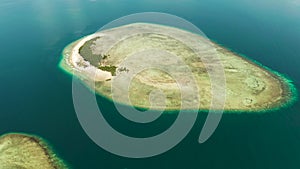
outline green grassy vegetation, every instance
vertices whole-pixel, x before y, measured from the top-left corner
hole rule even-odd
[[[100,70],[111,72],[112,76],[115,76],[116,75],[116,71],[117,67],[115,66],[100,66],[99,69],[102,69]]]
[[[100,38],[99,37],[95,37],[97,38],[94,38],[90,40],[85,42],[85,44],[81,46],[79,50],[79,54],[87,61],[92,65],[96,67],[98,67],[101,60],[102,60],[102,56],[100,55],[96,55],[92,53],[91,47],[96,40]]]
[[[104,60],[105,58],[106,60],[109,55],[105,55],[105,54],[102,56],[100,57]]]

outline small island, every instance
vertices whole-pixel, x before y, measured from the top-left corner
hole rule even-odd
[[[140,66],[147,62],[147,57],[139,57],[142,59],[135,59],[134,63],[124,61],[128,57],[149,56],[152,60],[160,58],[168,53],[177,57],[184,61],[191,71],[194,77],[199,90],[195,90],[201,98],[198,104],[192,105],[187,109],[209,110],[212,98],[211,89],[211,83],[208,71],[210,65],[214,65],[215,61],[213,55],[218,55],[219,59],[223,66],[226,82],[226,100],[224,108],[225,112],[264,112],[280,108],[291,104],[296,98],[296,93],[295,88],[289,79],[278,73],[260,64],[223,47],[197,34],[176,28],[167,26],[145,23],[135,23],[115,28],[104,30],[82,38],[70,44],[64,49],[60,66],[64,71],[81,79],[84,84],[93,89],[96,93],[109,99],[112,99],[112,81],[127,74],[136,70]],[[144,70],[135,75],[130,84],[129,95],[130,103],[121,95],[114,97],[114,101],[125,104],[130,104],[136,107],[149,109],[150,105],[149,96],[152,91],[158,89],[163,92],[166,98],[165,105],[165,110],[175,110],[181,108],[181,97],[179,88],[172,76],[163,71],[154,68]],[[177,72],[177,77],[184,83],[189,83],[185,77],[185,73],[180,65],[173,60],[165,60],[163,63],[167,69]],[[204,64],[202,58],[213,58]],[[158,106],[153,109],[159,109],[162,107]]]
[[[62,160],[57,157],[46,143],[45,141],[40,138],[36,136],[26,134],[16,133],[11,133],[0,136],[0,168],[3,169],[61,169],[67,169],[67,167]]]

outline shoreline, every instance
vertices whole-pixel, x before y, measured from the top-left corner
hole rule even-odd
[[[229,113],[236,113],[240,112],[253,113],[257,112],[258,113],[272,111],[286,107],[294,103],[298,98],[296,89],[291,80],[282,74],[279,73],[244,55],[236,52],[216,42],[209,39],[204,39],[209,41],[213,45],[220,48],[225,51],[224,53],[229,53],[241,59],[245,62],[257,68],[266,74],[271,76],[273,79],[277,80],[282,89],[281,96],[275,104],[273,101],[272,105],[265,110],[263,109],[256,110],[256,109],[252,110],[234,109],[225,109],[224,112]],[[61,69],[67,72],[68,74],[77,76],[80,80],[84,82],[84,85],[88,87],[92,91],[101,96],[111,101],[114,101],[107,96],[96,90],[92,89],[93,85],[90,84],[83,79],[90,77],[80,74],[79,70],[74,70],[74,68],[68,68],[69,65],[65,61],[70,59],[71,56],[74,56],[73,53],[74,53],[78,60],[79,48],[87,41],[97,37],[102,33],[97,32],[97,33],[90,35],[84,37],[70,44],[64,49],[61,60],[59,65]],[[174,111],[178,110],[177,106],[176,108],[168,108],[164,111]],[[140,109],[148,109],[148,107],[133,106]],[[128,104],[115,101],[119,104],[126,105],[128,106]],[[207,111],[207,109],[197,109],[200,111]],[[112,76],[102,76],[105,77],[112,78]],[[103,71],[99,73],[107,72]],[[112,29],[117,29],[116,27]],[[156,110],[160,110],[159,108]],[[190,109],[193,110],[195,109]]]

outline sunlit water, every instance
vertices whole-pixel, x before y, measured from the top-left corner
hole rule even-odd
[[[176,0],[172,1],[147,0],[123,1],[97,0],[93,1],[83,0],[68,0],[64,1],[52,0],[1,0],[0,5],[0,16],[1,58],[0,67],[1,89],[0,134],[8,132],[23,132],[36,134],[50,141],[60,155],[74,168],[80,168],[141,169],[156,169],[167,168],[190,169],[209,168],[252,169],[256,168],[267,169],[300,169],[300,103],[296,102],[293,106],[274,112],[263,114],[225,114],[222,119],[218,128],[211,138],[203,144],[198,144],[197,139],[206,116],[202,113],[190,134],[178,146],[164,154],[148,159],[129,159],[116,156],[104,151],[91,141],[81,128],[73,108],[71,87],[73,79],[60,70],[58,66],[62,49],[71,42],[85,35],[91,34],[107,23],[122,16],[138,12],[152,11],[169,13],[185,18],[197,26],[210,38],[225,46],[245,55],[271,68],[288,76],[294,81],[296,88],[300,89],[300,2],[296,0],[284,0],[258,2],[233,0],[219,1]],[[156,122],[145,126],[137,125],[127,121],[117,114],[111,103],[103,99],[97,98],[104,108],[105,116],[112,126],[127,134],[143,137],[159,133],[168,127],[176,117],[172,115],[166,115]]]

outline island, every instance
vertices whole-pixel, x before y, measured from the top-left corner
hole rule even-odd
[[[190,92],[197,92],[200,97],[199,101],[194,98],[188,98],[196,103],[191,105],[187,109],[207,110],[210,108],[212,99],[212,83],[209,72],[210,69],[219,69],[212,66],[217,64],[216,58],[223,66],[219,68],[224,70],[225,84],[220,83],[220,85],[225,85],[225,95],[226,99],[224,107],[224,112],[266,112],[270,110],[274,110],[291,104],[296,98],[296,90],[291,80],[280,74],[242,55],[236,53],[198,34],[177,28],[163,25],[144,23],[135,23],[110,29],[100,31],[82,38],[70,44],[63,50],[62,57],[59,65],[61,69],[68,73],[77,77],[87,86],[93,90],[98,94],[104,97],[126,105],[132,105],[138,108],[149,108],[151,104],[148,98],[152,90],[161,90],[165,96],[164,106],[156,105],[151,107],[158,110],[163,107],[167,110],[175,110],[181,108],[181,91],[177,83],[186,84],[190,83],[185,69],[179,62],[186,64],[192,74],[198,89]],[[155,62],[156,59],[162,67],[158,68],[150,68],[137,72],[131,80],[128,95],[125,92],[119,91],[117,96],[112,96],[112,85],[115,79],[126,79],[127,75],[138,70],[149,62]],[[122,90],[122,80],[118,80],[114,85],[118,86]],[[177,79],[168,73],[169,70],[175,72]],[[170,55],[171,60],[163,56]],[[127,61],[125,60],[128,58],[134,58]],[[172,59],[176,56],[178,59]]]
[[[38,169],[36,168],[43,169],[67,169],[67,167],[63,161],[57,157],[57,156],[50,148],[46,141],[36,136],[20,133],[11,133],[0,136],[0,168],[3,169]]]

